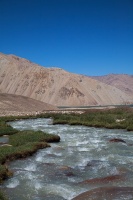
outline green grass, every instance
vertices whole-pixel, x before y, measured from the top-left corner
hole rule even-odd
[[[9,161],[14,160],[20,158],[24,158],[28,156],[30,156],[34,153],[39,149],[47,147],[51,147],[50,146],[48,143],[44,142],[27,142],[26,144],[19,146],[16,147],[12,146],[6,146],[0,147],[0,161],[1,165],[6,163],[6,161]],[[0,170],[0,171],[4,170],[4,168]]]
[[[54,121],[53,123],[56,124],[64,124],[77,125],[81,125],[97,127],[101,127],[113,129],[126,129],[132,131],[133,131],[133,110],[132,108],[128,108],[124,107],[126,108],[119,108],[107,110],[87,110],[85,113],[81,114],[56,114],[50,115],[53,117]],[[124,120],[118,122],[117,120]],[[43,117],[45,117],[44,115]]]
[[[56,135],[45,133],[41,131],[18,131],[17,133],[9,136],[9,145],[12,145],[10,146],[1,146],[0,149],[0,164],[4,164],[7,160],[12,160],[20,158],[24,158],[31,155],[37,151],[38,149],[46,147],[50,147],[49,146],[47,142],[58,142],[60,141],[60,137]],[[0,174],[4,172],[4,168],[0,168]],[[6,172],[5,175],[6,177]]]
[[[18,131],[9,126],[4,126],[6,127],[3,126],[1,127],[0,128],[0,136],[7,135],[11,135],[16,133]]]
[[[7,165],[1,165],[0,163],[0,182],[3,182],[1,181],[7,178],[11,175],[13,174],[8,170],[9,169],[5,166]]]
[[[0,200],[8,200],[4,193],[0,190]]]
[[[9,138],[9,144],[13,145],[15,147],[19,146],[24,145],[28,142],[28,143],[31,142],[31,143],[34,142],[38,141],[39,142],[59,142],[60,139],[59,136],[46,133],[45,133],[41,131],[32,131],[29,130],[25,131],[20,131],[13,135],[10,135]]]

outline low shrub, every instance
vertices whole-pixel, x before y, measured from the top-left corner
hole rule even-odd
[[[10,172],[9,171],[5,165],[1,165],[0,163],[0,182],[1,184],[2,180],[6,179],[8,177],[10,177],[8,176],[12,173]]]
[[[113,129],[122,129],[133,130],[133,109],[131,108],[123,107],[119,107],[119,108],[104,110],[100,110],[92,109],[94,110],[89,109],[84,112],[86,113],[80,114],[56,114],[50,116],[52,116],[54,120],[53,121],[54,124],[62,124],[79,125],[83,125],[92,127],[101,127]],[[121,121],[118,121],[119,120]]]
[[[7,198],[5,194],[0,190],[0,200],[7,200]]]
[[[18,131],[14,129],[10,126],[4,126],[6,127],[3,126],[1,127],[0,128],[0,136],[7,135],[11,135],[16,133]]]
[[[128,131],[133,131],[133,123],[131,126],[130,124],[127,128]]]
[[[29,130],[25,131],[20,131],[13,135],[9,136],[9,144],[14,146],[17,147],[15,146],[20,146],[30,142],[58,142],[60,141],[60,137],[59,136],[46,133],[45,133],[41,131],[32,131]]]

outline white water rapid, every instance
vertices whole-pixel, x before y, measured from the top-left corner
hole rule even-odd
[[[57,134],[61,137],[60,143],[52,143],[50,148],[39,150],[37,153],[30,157],[22,160],[18,160],[11,162],[9,167],[14,173],[13,177],[5,181],[2,187],[11,199],[12,200],[69,200],[86,191],[103,186],[104,187],[106,186],[133,187],[133,133],[122,130],[113,130],[98,128],[91,128],[83,126],[56,125],[52,125],[52,119],[42,119],[21,120],[9,123],[15,128],[21,130],[25,130],[29,129],[36,130],[41,130],[48,133]],[[106,181],[106,179],[102,181],[96,181],[95,178],[112,177],[110,176],[117,177],[119,174],[120,179],[112,181]],[[117,142],[110,142],[108,141],[113,138],[120,138],[127,143]],[[133,199],[133,195],[127,195],[124,199],[128,200]],[[93,182],[84,183],[85,180],[89,180],[94,178]],[[123,200],[120,196],[119,200]]]

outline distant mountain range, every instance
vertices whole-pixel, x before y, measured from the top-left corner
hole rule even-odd
[[[106,84],[110,85],[119,89],[124,92],[128,95],[129,95],[129,96],[133,94],[133,75],[121,74],[108,74],[110,75],[100,76],[95,76],[91,77]]]
[[[133,76],[127,75],[119,75],[111,74],[106,76],[92,77],[70,73],[59,68],[48,68],[40,66],[25,59],[12,55],[7,55],[0,53],[0,93],[4,93],[20,95],[28,97],[48,103],[57,106],[80,106],[103,105],[130,104],[133,104]]]

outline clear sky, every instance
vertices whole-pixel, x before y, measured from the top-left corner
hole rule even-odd
[[[115,73],[133,74],[133,0],[0,0],[0,52],[7,54],[14,54],[18,56],[23,57],[34,62],[47,67],[55,66],[56,67],[62,68],[70,72],[89,75],[103,75],[111,73]]]

